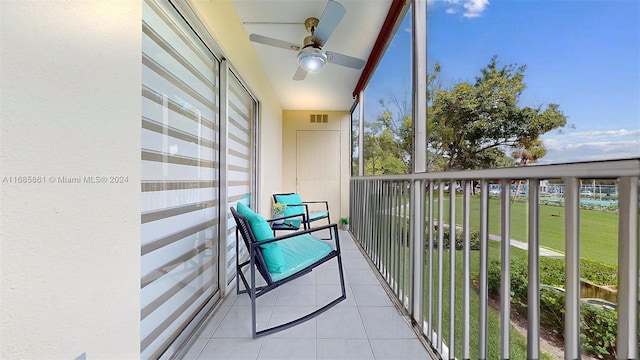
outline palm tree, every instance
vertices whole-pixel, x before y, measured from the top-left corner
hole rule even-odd
[[[546,154],[546,150],[541,140],[537,139],[533,140],[525,138],[520,144],[520,147],[515,150],[512,154],[512,157],[518,161],[519,166],[526,166],[527,164],[534,163],[541,158]],[[521,186],[522,180],[519,180],[517,186],[513,199],[513,201],[518,194]]]

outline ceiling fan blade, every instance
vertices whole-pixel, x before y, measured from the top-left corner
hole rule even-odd
[[[332,63],[346,67],[357,69],[361,69],[365,66],[365,61],[361,59],[329,51],[324,52],[327,56],[327,60]]]
[[[323,46],[331,35],[346,13],[344,6],[339,3],[332,0],[329,0],[319,21],[318,25],[313,34],[312,41],[319,46]]]
[[[299,66],[296,72],[293,77],[293,80],[298,81],[304,80],[308,72],[301,67]]]
[[[299,51],[301,48],[301,46],[297,44],[289,42],[268,37],[256,34],[250,34],[249,38],[251,41],[267,45],[281,48],[295,51]]]

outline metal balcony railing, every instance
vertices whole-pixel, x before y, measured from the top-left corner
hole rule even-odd
[[[511,243],[510,228],[515,221],[527,221],[526,239],[522,239],[527,251],[528,286],[526,301],[526,350],[528,359],[539,359],[541,326],[540,301],[540,207],[540,194],[547,195],[540,187],[541,181],[550,180],[564,191],[557,195],[564,210],[564,261],[566,272],[564,291],[564,309],[558,315],[564,323],[564,358],[571,359],[581,358],[580,316],[581,292],[580,259],[581,181],[614,180],[617,187],[617,227],[617,260],[618,272],[617,295],[617,327],[615,357],[627,359],[638,358],[639,244],[638,225],[640,158],[631,159],[511,168],[388,176],[354,177],[350,184],[351,232],[387,282],[397,299],[421,330],[422,334],[442,358],[470,358],[472,353],[486,360],[489,346],[496,347],[500,358],[511,358],[510,314],[511,310],[511,264]],[[491,219],[493,226],[499,220],[500,283],[499,302],[499,336],[490,340],[488,315],[489,303],[488,275],[489,259],[490,227],[489,204],[499,204],[499,219]],[[526,199],[526,219],[512,219],[513,184],[522,181],[528,183],[526,194],[519,194]],[[475,255],[478,277],[472,283],[470,239],[472,231],[479,231],[479,250]],[[449,243],[453,249],[458,231],[462,236],[461,251],[445,250],[445,232],[449,233]],[[478,294],[478,305],[472,308],[470,299],[473,291]],[[477,326],[477,336],[471,336],[470,328]],[[456,211],[456,201],[462,206]],[[456,303],[456,295],[463,299]]]

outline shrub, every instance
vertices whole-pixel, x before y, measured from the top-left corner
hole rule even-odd
[[[616,359],[616,353],[617,316],[617,311],[607,310],[586,304],[582,304],[581,309],[581,341],[583,350],[589,353],[594,354],[606,359]]]
[[[560,259],[540,258],[540,275],[541,283],[540,296],[540,325],[551,331],[562,339],[564,335],[565,303],[565,293],[559,286],[564,286],[565,280],[564,261]],[[586,303],[581,303],[581,342],[583,351],[604,359],[615,359],[616,334],[617,328],[617,312],[600,308]],[[513,260],[510,267],[511,283],[511,302],[514,309],[522,316],[527,316],[528,280],[528,268],[525,261]],[[598,263],[582,260],[581,264],[583,277],[602,285],[617,281],[615,269]],[[501,276],[501,265],[499,260],[491,260],[488,265],[488,291],[490,296],[499,296]],[[472,278],[477,285],[479,278],[479,273],[473,273]]]
[[[470,229],[470,250],[480,250],[480,231],[476,229]],[[464,243],[463,238],[463,234],[461,229],[457,229],[455,237],[455,250],[462,250]],[[443,249],[450,249],[450,231],[448,226],[443,229]],[[434,233],[434,238],[433,247],[437,248],[438,244],[437,231],[437,226],[435,226]]]

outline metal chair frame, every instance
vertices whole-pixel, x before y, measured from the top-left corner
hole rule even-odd
[[[233,208],[230,208],[236,222],[236,244],[237,294],[247,293],[251,300],[252,324],[252,336],[255,338],[287,329],[311,319],[319,315],[346,299],[346,293],[340,247],[336,223],[311,229],[307,229],[290,233],[267,240],[258,242],[253,233],[247,219]],[[337,260],[341,289],[341,296],[333,300],[322,307],[312,312],[286,323],[257,331],[256,301],[259,297],[310,272],[317,267],[335,258]],[[335,241],[335,248],[326,256],[309,265],[303,269],[285,278],[275,281],[271,277],[262,254],[260,246],[266,244],[283,240],[306,234],[310,234],[326,229],[333,233]],[[239,232],[249,253],[249,259],[241,263],[239,259]],[[256,271],[260,274],[267,283],[263,286],[256,286]],[[245,277],[244,269],[249,266],[249,280]],[[300,217],[300,214],[278,218]],[[244,286],[244,290],[240,290],[240,280]],[[276,220],[272,219],[267,222]]]

